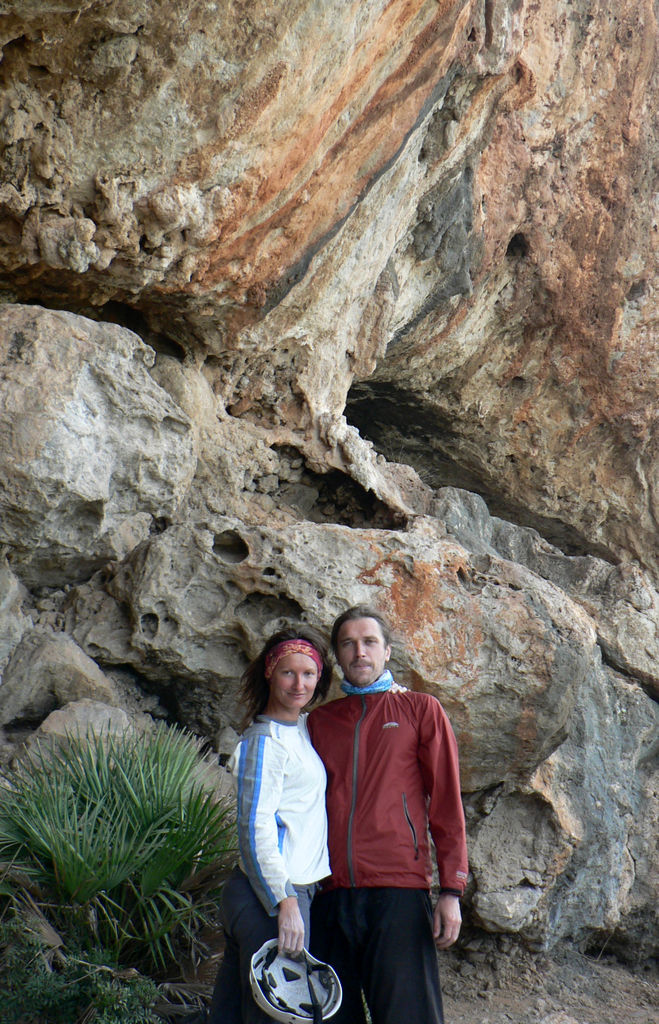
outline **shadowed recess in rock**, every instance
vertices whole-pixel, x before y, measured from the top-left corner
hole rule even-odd
[[[455,452],[461,450],[459,428],[438,410],[422,402],[419,396],[388,383],[362,382],[351,387],[346,405],[346,417],[389,461],[410,464],[431,488],[456,487],[474,492],[484,499],[491,513],[521,526],[532,527],[553,544],[569,555],[594,555],[607,560],[618,561],[609,551],[591,541],[570,524],[538,515],[508,497],[504,492],[495,490],[495,480],[478,473],[476,465],[457,459]]]

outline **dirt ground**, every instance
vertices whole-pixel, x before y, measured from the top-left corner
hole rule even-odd
[[[499,941],[487,938],[470,945],[474,947],[440,954],[440,969],[444,999],[446,1024],[589,1024],[659,1024],[659,970],[656,962],[629,966],[605,955],[587,956],[570,948],[556,948],[549,954],[532,953],[515,946],[502,950]]]
[[[532,953],[503,936],[495,937],[480,933],[469,938],[460,948],[439,954],[440,973],[444,998],[446,1024],[659,1024],[659,964],[645,961],[631,967],[603,953],[588,957],[571,947],[556,947],[549,953]],[[216,949],[215,956],[205,962],[196,976],[206,1000],[222,954]],[[421,1021],[407,1021],[400,1024],[425,1024]]]

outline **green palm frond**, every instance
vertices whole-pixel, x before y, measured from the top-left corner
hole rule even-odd
[[[11,867],[12,877],[0,870],[0,899],[15,891],[19,873],[25,886],[47,893],[56,927],[61,925],[70,906],[77,927],[116,952],[117,960],[126,953],[159,968],[176,959],[178,944],[190,948],[196,931],[207,923],[217,903],[219,889],[234,858],[234,811],[203,783],[205,772],[197,741],[184,732],[159,725],[151,734],[69,736],[61,745],[37,750],[6,778],[0,790],[0,863]]]

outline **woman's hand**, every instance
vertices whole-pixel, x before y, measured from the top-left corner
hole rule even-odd
[[[299,909],[297,897],[292,896],[286,898],[279,903],[278,912],[278,945],[279,951],[289,954],[301,953],[304,947],[304,923]]]

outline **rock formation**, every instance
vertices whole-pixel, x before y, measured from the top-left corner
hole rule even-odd
[[[659,690],[659,348],[653,167],[657,148],[656,13],[650,0],[588,3],[581,0],[364,0],[348,3],[181,0],[5,0],[0,6],[0,545],[0,715],[7,755],[55,710],[100,715],[98,705],[183,722],[221,748],[238,722],[236,680],[267,632],[300,617],[327,628],[338,611],[356,600],[380,604],[396,628],[395,669],[400,682],[437,694],[449,712],[460,742],[473,867],[466,906],[473,924],[546,948],[561,938],[644,954],[652,948],[658,898],[656,697]]]

